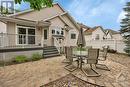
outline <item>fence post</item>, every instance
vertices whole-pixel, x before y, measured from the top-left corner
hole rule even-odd
[[[4,47],[4,35],[5,34],[1,33],[1,44],[2,46],[0,47]]]
[[[115,46],[114,44],[115,48],[114,46],[115,50],[117,50],[117,41],[115,39],[114,42]]]

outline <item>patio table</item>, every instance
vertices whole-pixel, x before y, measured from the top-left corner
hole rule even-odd
[[[78,57],[78,68],[82,70],[82,66],[83,58],[87,58],[88,54],[88,52],[86,51],[74,51],[73,53],[74,57],[75,55],[77,59]]]

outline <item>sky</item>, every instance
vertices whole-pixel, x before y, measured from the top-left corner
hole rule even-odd
[[[55,2],[58,2],[64,9],[70,13],[70,14],[76,21],[84,24],[91,27],[97,26],[101,26],[105,29],[109,29],[118,30],[120,29],[120,23],[121,19],[125,17],[124,15],[125,13],[122,8],[124,7],[127,1],[130,1],[130,0],[55,0]],[[29,8],[29,4],[27,3],[23,3],[20,5],[16,5],[16,8],[19,9],[24,10]]]

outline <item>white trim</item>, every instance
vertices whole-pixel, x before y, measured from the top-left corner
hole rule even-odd
[[[43,31],[47,30],[47,38],[46,40],[44,36],[44,41],[47,41],[49,37],[49,31],[46,27],[44,30],[43,28]],[[43,35],[45,35],[44,32]]]
[[[25,27],[27,26],[20,26],[16,24],[16,45],[28,45],[28,41],[26,36],[26,44],[19,44],[17,39],[18,39],[17,35],[18,37],[18,28],[25,28],[26,30],[26,34],[28,37],[28,29],[30,28],[35,30],[35,37],[36,35],[36,28],[32,27],[27,27],[29,26]],[[36,45],[36,42],[35,43]]]
[[[59,17],[63,15],[67,14],[67,12],[64,12],[64,13],[53,16],[45,19],[42,21],[47,21],[52,19],[56,17]]]
[[[22,14],[28,13],[36,10],[32,9],[28,9],[30,10],[27,10],[13,14],[9,15],[7,15],[8,17],[21,15]],[[53,5],[58,5],[64,13],[65,12],[67,11],[60,5],[62,4],[57,3],[53,3]],[[42,9],[48,8],[46,7]]]

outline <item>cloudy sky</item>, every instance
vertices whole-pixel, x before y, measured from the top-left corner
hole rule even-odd
[[[104,27],[105,28],[109,29],[118,30],[120,29],[120,19],[124,17],[124,11],[123,13],[122,9],[127,1],[130,1],[130,0],[56,0],[54,1],[60,3],[63,8],[70,13],[73,18],[77,21],[81,23],[83,23],[90,27],[99,26],[99,25]],[[29,8],[29,4],[27,3],[22,3],[22,5],[16,5],[16,8],[24,10]]]

